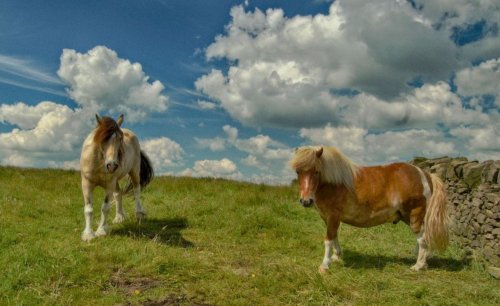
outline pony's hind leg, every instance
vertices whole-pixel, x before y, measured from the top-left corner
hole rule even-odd
[[[427,245],[424,238],[424,234],[423,230],[419,233],[417,237],[417,241],[418,251],[417,260],[416,264],[411,267],[411,270],[416,271],[418,271],[423,270],[427,268],[427,262],[428,252]]]
[[[89,241],[96,237],[92,229],[93,202],[93,192],[94,186],[90,184],[87,180],[82,178],[82,191],[84,199],[84,206],[85,226],[84,230],[80,238],[84,241]]]
[[[130,174],[131,179],[133,186],[134,195],[135,201],[135,206],[136,218],[140,221],[146,218],[146,212],[142,206],[140,198],[140,194],[141,190],[140,182],[139,171],[132,171]]]
[[[115,192],[114,190],[113,194],[116,204],[116,214],[113,223],[122,223],[125,219],[126,217],[123,209],[122,202],[122,194],[119,186],[117,181]]]
[[[417,260],[416,264],[411,267],[411,270],[418,271],[428,268],[427,267],[428,247],[425,241],[424,236],[424,229],[425,231],[424,222],[425,209],[422,207],[418,207],[411,211],[410,216],[410,227],[417,236]]]
[[[101,207],[101,219],[97,230],[95,234],[98,236],[104,236],[108,234],[109,234],[109,228],[107,222],[107,216],[109,212],[110,208],[110,199],[112,195],[112,191],[108,189],[109,190],[106,190],[104,199],[103,203]]]

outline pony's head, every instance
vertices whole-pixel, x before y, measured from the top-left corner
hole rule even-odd
[[[354,179],[358,170],[358,166],[353,163],[334,147],[301,147],[296,150],[294,155],[290,161],[290,166],[297,172],[300,189],[300,202],[304,207],[308,207],[314,204],[316,192],[321,183],[327,183],[335,185],[342,185],[353,191]]]
[[[322,166],[321,161],[321,157],[323,153],[323,148],[314,148],[304,147],[296,149],[294,156],[290,162],[291,167],[295,170],[298,176],[298,181],[300,188],[300,202],[304,207],[308,207],[314,204],[315,200],[315,194],[320,182]]]
[[[124,148],[123,139],[123,133],[120,127],[123,122],[124,116],[120,115],[116,121],[109,117],[101,117],[96,114],[97,125],[94,136],[94,141],[98,146],[103,157],[105,172],[114,173],[119,166],[122,158]]]

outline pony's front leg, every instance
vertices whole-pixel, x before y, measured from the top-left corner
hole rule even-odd
[[[82,191],[84,199],[84,206],[85,226],[84,230],[80,238],[84,241],[89,241],[96,237],[92,229],[93,202],[93,192],[94,186],[90,184],[87,180],[82,178]]]
[[[107,224],[107,216],[110,209],[110,199],[112,195],[112,191],[108,189],[107,189],[105,193],[104,201],[101,207],[101,219],[97,230],[96,233],[97,236],[104,236],[108,234],[109,234],[109,228]]]
[[[115,191],[114,193],[113,191],[113,195],[116,202],[116,213],[113,223],[122,223],[125,219],[126,217],[123,209],[122,202],[122,195],[119,187],[117,183],[117,187]]]
[[[327,234],[324,243],[325,248],[325,252],[323,260],[319,268],[319,273],[325,273],[329,268],[330,263],[333,262],[340,261],[341,249],[338,240],[338,228],[340,224],[340,220],[337,217],[327,218]],[[331,252],[333,247],[333,255]]]

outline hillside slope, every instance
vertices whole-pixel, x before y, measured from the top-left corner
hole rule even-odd
[[[498,281],[490,277],[477,262],[468,263],[461,259],[461,251],[453,247],[429,260],[429,271],[415,273],[408,268],[416,261],[413,252],[415,240],[408,227],[402,223],[366,229],[358,229],[342,224],[339,240],[344,252],[344,262],[332,267],[327,275],[317,274],[317,267],[322,260],[324,226],[316,211],[299,207],[297,187],[273,187],[222,180],[167,177],[157,177],[142,195],[149,219],[139,224],[133,218],[133,202],[131,198],[123,199],[129,218],[124,224],[112,225],[112,234],[87,243],[79,240],[84,222],[79,173],[74,171],[24,169],[0,167],[0,270],[2,274],[0,285],[0,304],[93,305],[139,304],[154,305],[331,305],[339,304],[376,305],[466,304],[487,305],[500,304]],[[97,224],[103,197],[102,189],[95,193],[94,219]],[[110,216],[110,222],[114,215],[114,206]]]

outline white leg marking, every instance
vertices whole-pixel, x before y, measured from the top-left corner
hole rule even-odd
[[[329,268],[329,266],[331,262],[335,262],[340,260],[341,251],[339,243],[337,238],[333,239],[335,240],[326,240],[324,241],[325,251],[324,257],[322,263],[319,268],[319,272],[322,273],[326,272]],[[333,255],[332,252],[332,246],[333,248]]]
[[[418,235],[417,237],[418,253],[417,261],[415,265],[410,268],[415,271],[419,271],[427,268],[427,263],[426,263],[428,251],[427,253],[427,246],[423,237],[424,231],[422,230]]]
[[[81,238],[85,241],[89,241],[96,237],[95,236],[94,232],[92,230],[91,223],[92,225],[92,220],[93,210],[92,203],[86,203],[84,207],[85,224],[85,228],[83,232]]]
[[[84,200],[84,208],[85,226],[84,230],[80,238],[84,241],[89,241],[96,237],[92,229],[93,204],[93,187],[88,184],[87,181],[82,179],[82,189]]]
[[[333,241],[329,240],[325,240],[324,242],[325,252],[323,260],[321,265],[320,268],[328,269],[331,261],[331,250],[333,243]]]

